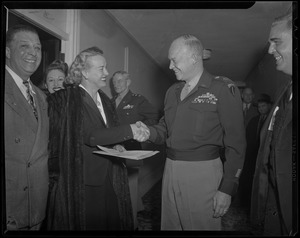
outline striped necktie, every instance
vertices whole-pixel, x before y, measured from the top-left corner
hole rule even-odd
[[[34,115],[38,121],[38,116],[36,106],[34,102],[33,96],[32,96],[29,85],[29,81],[23,81],[23,84],[26,86],[27,90],[26,89],[27,95],[27,100],[30,105],[32,108]]]

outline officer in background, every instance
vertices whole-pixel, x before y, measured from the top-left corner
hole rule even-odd
[[[131,124],[137,121],[141,121],[147,125],[153,125],[157,123],[159,119],[159,112],[143,95],[137,94],[132,93],[129,87],[131,83],[128,72],[124,71],[118,71],[113,74],[112,81],[114,90],[117,95],[113,98],[113,102],[115,103],[117,114],[121,125],[126,124]],[[137,214],[138,210],[142,210],[143,207],[141,198],[138,194],[138,178],[139,170],[143,163],[142,159],[141,161],[126,160],[126,164],[128,169],[128,176],[133,209],[135,224],[135,228],[137,228]],[[142,150],[142,143],[132,139],[123,143],[126,150]]]
[[[255,105],[253,100],[254,100],[255,95],[253,89],[249,87],[245,87],[242,92],[243,110],[245,126],[246,129],[248,124],[252,118],[259,115],[257,107],[257,105]]]

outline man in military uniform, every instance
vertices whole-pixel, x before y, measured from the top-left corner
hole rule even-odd
[[[117,95],[113,99],[116,106],[117,113],[121,124],[131,124],[137,121],[141,121],[147,125],[153,125],[157,123],[159,119],[159,113],[157,109],[143,96],[139,94],[133,94],[129,88],[131,83],[131,79],[129,78],[129,74],[125,71],[118,71],[113,74],[112,80],[114,89]],[[141,143],[134,140],[131,140],[126,143],[125,149],[129,150],[133,150],[142,149]]]
[[[114,90],[117,95],[113,99],[119,119],[120,124],[131,124],[137,121],[141,121],[147,125],[153,125],[157,123],[159,119],[159,113],[157,109],[143,96],[139,94],[133,94],[129,88],[131,81],[128,72],[124,71],[118,71],[113,74],[112,81]],[[135,221],[135,226],[137,229],[137,211],[141,210],[142,204],[141,198],[138,194],[138,177],[139,169],[142,165],[143,161],[126,160],[126,163],[128,170],[129,183],[132,201],[134,217]],[[128,150],[141,150],[142,146],[141,143],[132,139],[123,143],[124,147]]]
[[[244,160],[246,144],[241,97],[238,89],[230,79],[209,74],[203,67],[203,44],[193,35],[182,35],[173,42],[169,50],[170,69],[174,71],[177,78],[180,82],[171,86],[166,93],[164,115],[160,120],[159,124],[147,128],[143,123],[137,121],[136,125],[148,133],[136,139],[143,141],[148,139],[158,144],[166,142],[167,148],[167,157],[164,171],[162,189],[162,207],[161,230],[221,230],[221,218],[228,210],[231,203],[231,198],[236,192],[239,178]],[[226,160],[224,165],[220,158],[219,149],[224,146]],[[150,137],[145,135],[150,132]]]

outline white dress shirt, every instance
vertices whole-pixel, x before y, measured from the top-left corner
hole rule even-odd
[[[13,70],[8,67],[10,66],[5,65],[6,70],[8,71],[14,80],[20,90],[27,101],[27,88],[23,83],[24,80],[19,77]],[[31,83],[30,78],[28,78],[30,91],[32,94],[36,94],[35,93],[32,87]],[[35,101],[34,97],[33,98]]]

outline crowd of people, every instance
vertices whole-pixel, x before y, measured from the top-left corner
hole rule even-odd
[[[174,39],[169,48],[168,57],[170,61],[169,67],[175,74],[178,81],[167,90],[164,103],[164,113],[161,117],[158,110],[143,96],[132,92],[129,88],[132,80],[128,72],[119,70],[112,75],[113,98],[109,98],[102,90],[107,84],[108,71],[106,59],[103,50],[95,46],[80,51],[70,66],[58,59],[51,63],[45,71],[43,84],[45,92],[30,81],[30,77],[40,65],[42,56],[39,35],[33,27],[22,25],[15,25],[6,32],[5,105],[5,150],[6,230],[136,230],[138,205],[141,198],[137,189],[138,170],[143,163],[92,153],[98,144],[121,151],[142,149],[144,141],[166,145],[166,158],[162,184],[161,230],[200,230],[221,231],[221,217],[227,213],[233,198],[238,195],[249,209],[249,215],[253,224],[263,230],[263,235],[292,235],[296,230],[292,197],[293,192],[292,181],[292,81],[285,87],[279,97],[273,102],[268,94],[261,94],[256,101],[253,89],[248,86],[241,92],[232,80],[223,76],[214,75],[205,69],[203,63],[203,44],[195,35],[185,34]],[[277,70],[292,76],[293,45],[292,40],[292,11],[289,12],[272,23],[269,39],[269,53],[275,56]]]

